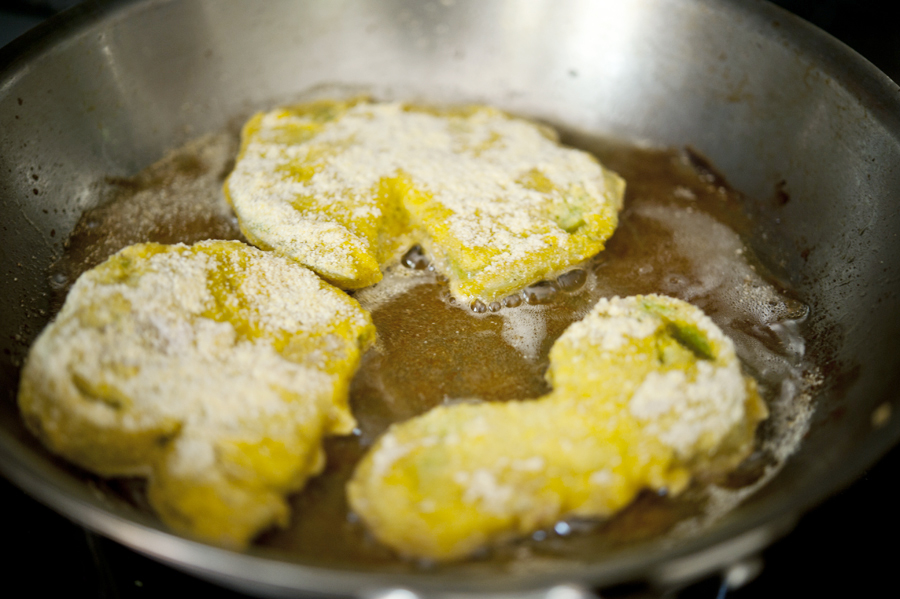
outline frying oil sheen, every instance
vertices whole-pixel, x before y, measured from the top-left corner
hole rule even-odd
[[[756,378],[772,415],[758,431],[758,449],[735,472],[718,480],[698,481],[677,499],[646,493],[618,515],[604,522],[569,521],[492,551],[480,558],[531,571],[570,555],[586,560],[649,538],[691,535],[722,515],[772,477],[803,436],[811,410],[808,393],[815,382],[815,367],[805,362],[803,326],[809,308],[767,280],[739,233],[752,230],[753,223],[744,215],[741,196],[678,150],[644,148],[583,137],[573,144],[593,153],[627,180],[625,207],[605,251],[556,280],[545,282],[494,305],[464,306],[454,302],[441,278],[426,267],[428,257],[412,251],[409,259],[390,268],[381,283],[354,294],[371,313],[378,332],[377,344],[367,353],[351,387],[351,406],[360,426],[351,436],[326,440],[327,469],[293,499],[294,516],[289,527],[264,533],[258,543],[285,551],[304,563],[338,566],[378,564],[400,569],[419,567],[399,560],[372,540],[348,510],[343,488],[361,455],[390,424],[420,414],[439,404],[476,398],[491,401],[536,398],[549,390],[544,378],[550,346],[566,327],[583,317],[599,298],[661,292],[690,302],[703,309],[734,341],[745,371]],[[66,253],[49,273],[58,307],[76,276],[127,245],[146,241],[191,243],[209,238],[244,240],[222,196],[221,185],[232,166],[237,144],[236,132],[225,132],[192,141],[130,179],[109,179],[97,188],[106,201],[84,214],[69,239]],[[144,504],[141,482],[128,480],[97,483],[140,507]]]

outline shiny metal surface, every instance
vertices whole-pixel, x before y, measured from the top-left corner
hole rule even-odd
[[[725,567],[753,553],[790,528],[797,514],[853,479],[900,437],[897,416],[874,425],[872,413],[885,403],[896,407],[900,356],[893,348],[900,329],[896,308],[900,282],[900,104],[897,86],[847,48],[774,7],[758,2],[699,0],[414,1],[252,2],[248,0],[149,1],[91,4],[50,22],[3,50],[0,60],[0,261],[4,278],[0,324],[0,469],[16,483],[64,514],[127,545],[193,573],[247,591],[276,596],[304,592],[378,596],[406,589],[414,596],[547,596],[634,579],[672,585]],[[556,564],[552,570],[525,571],[472,564],[409,574],[316,567],[272,552],[231,553],[175,537],[124,502],[98,493],[71,469],[49,455],[23,430],[14,404],[19,362],[49,315],[47,270],[84,208],[98,201],[96,182],[107,176],[131,174],[192,137],[219,129],[257,109],[293,99],[317,86],[329,93],[371,92],[379,96],[439,102],[481,101],[577,130],[670,145],[690,145],[712,159],[733,185],[748,195],[759,226],[751,239],[758,254],[813,307],[811,351],[826,368],[814,425],[799,451],[774,481],[701,536],[676,545],[649,544],[617,553]]]

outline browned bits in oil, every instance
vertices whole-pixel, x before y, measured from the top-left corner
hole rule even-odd
[[[729,187],[725,179],[706,157],[694,148],[688,146],[683,149],[682,153],[683,159],[689,166],[695,170],[701,181],[717,188],[724,187]]]
[[[587,275],[585,271],[580,269],[575,269],[564,273],[557,278],[557,283],[562,290],[569,291],[574,291],[580,289],[586,281]]]
[[[784,304],[786,314],[782,316],[784,319],[791,320],[803,320],[808,316],[810,309],[808,305],[804,303],[788,297]]]
[[[522,293],[526,302],[531,305],[546,304],[552,302],[559,291],[559,287],[555,282],[549,281],[541,281],[525,288]]]
[[[124,247],[138,242],[191,243],[207,239],[244,239],[232,214],[226,206],[221,187],[221,174],[237,150],[238,144],[235,134],[220,133],[199,139],[171,152],[156,163],[130,178],[107,178],[103,184],[98,183],[94,191],[100,198],[100,204],[84,213],[66,241],[66,252],[51,268],[51,276],[68,282],[54,291],[54,303],[60,306],[70,283],[74,282],[81,273],[95,266]]]
[[[508,308],[514,308],[520,306],[522,302],[522,298],[521,294],[514,294],[506,297],[503,301],[503,305]]]
[[[405,253],[401,259],[401,263],[408,268],[416,270],[424,270],[428,268],[430,264],[430,261],[420,245],[415,245]]]

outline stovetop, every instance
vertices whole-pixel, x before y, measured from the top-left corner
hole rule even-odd
[[[791,534],[767,548],[760,557],[764,568],[757,577],[739,589],[726,589],[719,577],[711,577],[692,586],[664,594],[678,599],[750,599],[762,597],[806,597],[875,596],[894,586],[894,572],[900,552],[892,542],[900,537],[900,518],[897,514],[894,478],[900,470],[900,448],[895,448],[853,485],[805,515]],[[33,500],[0,477],[0,498],[8,521],[2,531],[10,555],[2,561],[8,584],[15,580],[23,581],[30,596],[94,597],[103,599],[162,598],[178,593],[230,599],[242,598],[241,594],[205,582],[158,563],[76,525]],[[778,0],[778,4],[821,27],[865,56],[895,81],[900,81],[900,29],[886,14],[891,3],[878,0]],[[35,0],[0,3],[0,47],[60,9],[76,4],[79,0]],[[621,589],[617,593],[633,595],[633,590]]]

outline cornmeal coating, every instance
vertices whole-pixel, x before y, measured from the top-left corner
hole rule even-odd
[[[348,408],[348,386],[363,350],[375,335],[369,315],[353,300],[306,269],[282,257],[233,241],[208,241],[193,246],[144,244],[128,247],[77,279],[59,315],[38,337],[24,366],[18,400],[27,425],[52,451],[101,476],[146,475],[150,503],[167,525],[185,534],[223,546],[240,548],[266,527],[286,524],[289,513],[284,495],[298,490],[324,467],[323,435],[348,434],[356,424]]]
[[[694,475],[730,470],[751,451],[756,426],[767,414],[753,380],[742,375],[732,342],[698,309],[680,300],[651,295],[601,300],[585,319],[569,327],[551,349],[548,377],[554,391],[538,400],[444,405],[421,416],[392,426],[362,460],[347,487],[351,506],[379,540],[403,555],[440,561],[461,558],[482,547],[551,526],[563,517],[607,517],[629,504],[642,489],[682,491]]]
[[[437,269],[448,277],[452,293],[459,299],[492,301],[559,272],[598,253],[616,228],[625,182],[586,153],[559,145],[552,130],[484,106],[450,109],[428,109],[400,103],[377,104],[357,99],[349,102],[326,101],[283,108],[254,116],[244,127],[240,155],[224,189],[245,235],[252,243],[293,258],[342,288],[357,289],[381,280],[380,268],[395,260],[414,243],[421,243],[433,258]]]

